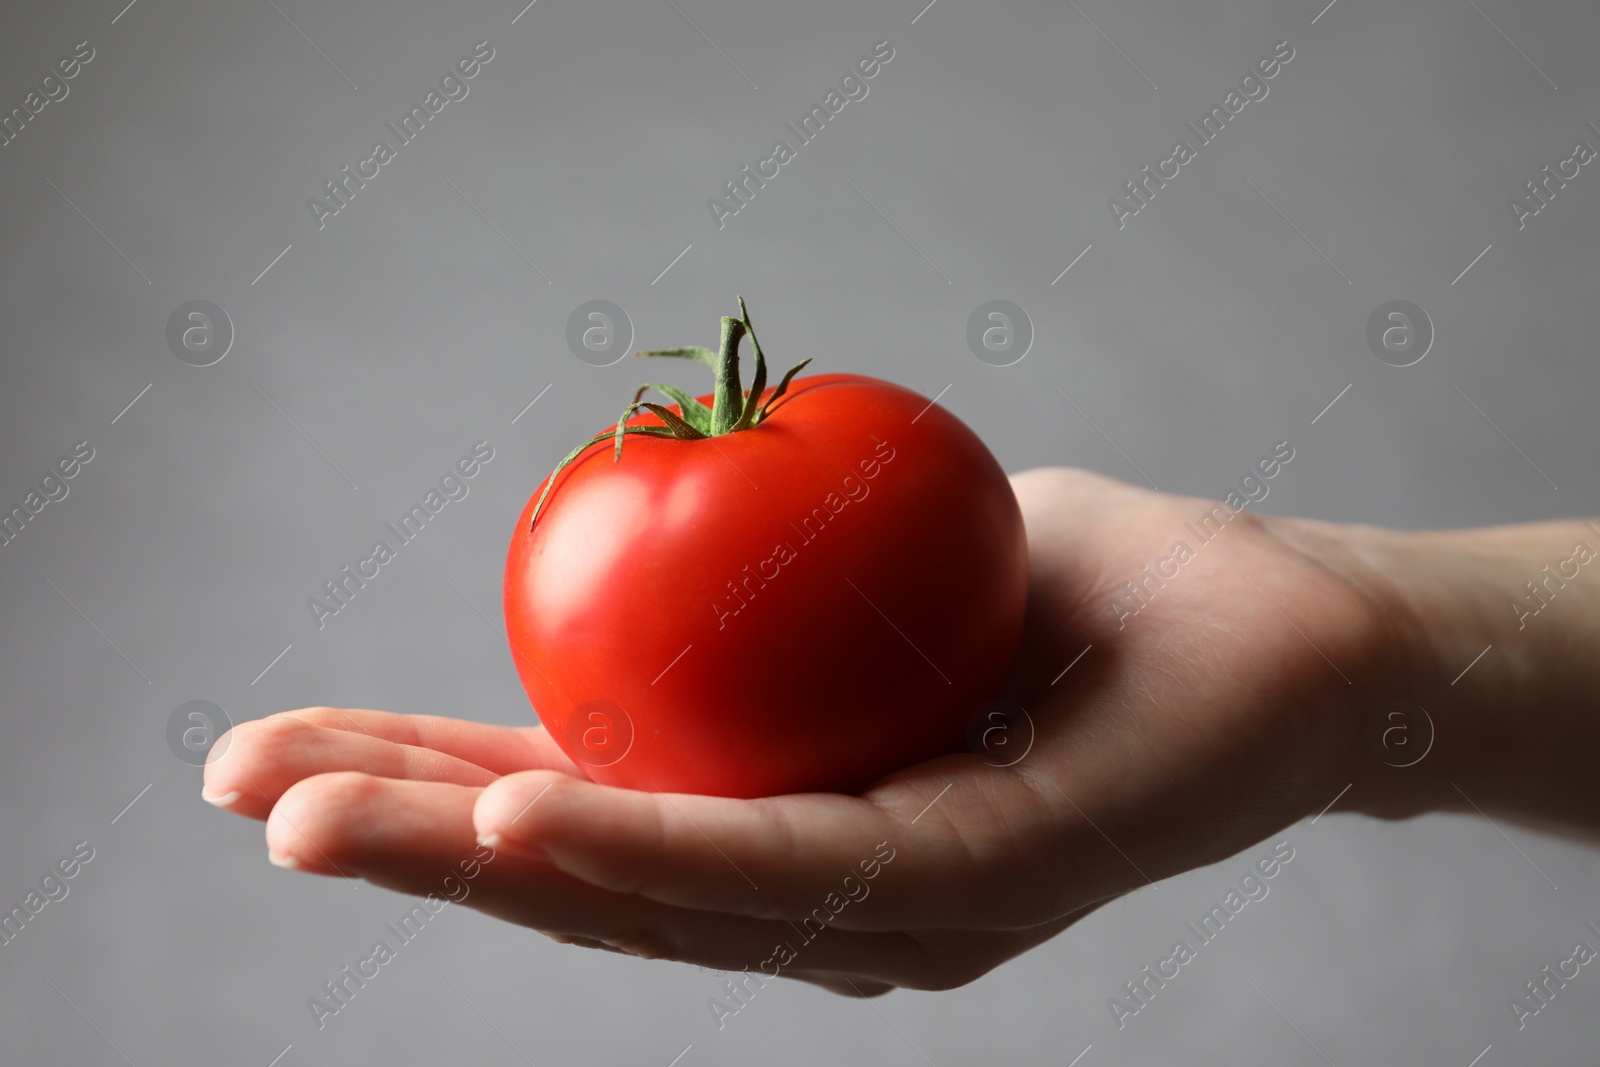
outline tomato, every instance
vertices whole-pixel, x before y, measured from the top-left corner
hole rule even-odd
[[[737,334],[732,386],[670,408],[624,413],[625,447],[615,453],[609,432],[578,451],[529,498],[510,545],[503,593],[509,643],[525,691],[552,736],[595,782],[640,789],[748,797],[807,791],[852,792],[903,766],[962,748],[972,715],[999,693],[1019,642],[1026,589],[1026,548],[1020,512],[1004,472],[976,435],[950,413],[899,385],[851,374],[827,374],[795,379],[754,425],[684,440],[667,431],[686,406],[760,401],[764,374],[758,347],[757,387],[745,395],[737,383]]]

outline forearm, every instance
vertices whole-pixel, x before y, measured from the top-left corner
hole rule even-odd
[[[1406,768],[1379,767],[1375,774],[1374,809],[1387,804],[1392,811],[1475,810],[1554,830],[1600,838],[1600,775],[1595,762],[1600,749],[1600,522],[1566,520],[1450,532],[1407,533],[1362,527],[1346,528],[1356,553],[1385,577],[1400,609],[1414,618],[1408,671],[1392,679],[1393,697],[1412,701],[1428,710],[1435,732],[1434,746],[1423,761]]]

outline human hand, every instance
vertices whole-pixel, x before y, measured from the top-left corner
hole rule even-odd
[[[1414,672],[1419,622],[1366,552],[1331,527],[1238,513],[1204,543],[1190,525],[1216,506],[1070,470],[1037,470],[1014,478],[1030,541],[1028,625],[1007,695],[1027,710],[1037,734],[1025,757],[1003,768],[977,754],[953,753],[891,774],[858,796],[803,794],[748,800],[632,791],[590,783],[540,727],[513,729],[442,718],[324,709],[287,712],[235,727],[224,756],[206,766],[205,795],[232,812],[263,819],[274,862],[423,895],[482,839],[495,848],[465,902],[490,914],[579,944],[733,971],[798,978],[847,994],[960,986],[1051,937],[1104,902],[1157,880],[1228,856],[1329,803],[1347,782],[1371,771],[1375,798],[1383,765],[1361,749],[1364,710]],[[1122,586],[1171,556],[1178,540],[1193,551],[1136,613]],[[815,915],[834,929],[809,939],[803,920]]]

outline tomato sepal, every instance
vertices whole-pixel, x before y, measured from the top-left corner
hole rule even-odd
[[[713,404],[709,407],[682,389],[657,382],[642,385],[617,421],[614,430],[597,435],[568,453],[551,472],[530,518],[529,531],[533,529],[561,471],[578,459],[586,449],[611,437],[614,441],[614,462],[620,461],[624,437],[630,434],[686,440],[699,440],[757,428],[767,417],[776,402],[784,396],[796,375],[812,361],[808,358],[790,369],[763,403],[768,373],[765,357],[757,339],[744,300],[739,295],[740,318],[722,317],[718,351],[698,346],[636,351],[635,355],[693,359],[712,368],[714,375]],[[743,390],[739,356],[740,342],[748,334],[756,362],[751,390]],[[641,410],[657,416],[664,425],[629,425],[628,420]],[[653,389],[674,402],[679,410],[642,400],[644,393]]]

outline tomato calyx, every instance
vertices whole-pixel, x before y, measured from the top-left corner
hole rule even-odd
[[[530,533],[553,488],[558,474],[589,448],[610,438],[614,440],[613,462],[620,461],[626,434],[685,440],[699,440],[757,428],[767,417],[775,403],[785,394],[795,375],[812,361],[808,358],[790,369],[766,397],[767,365],[741,295],[738,299],[740,318],[722,317],[718,350],[695,346],[661,350],[637,350],[635,356],[687,358],[707,365],[714,374],[713,403],[710,407],[680,388],[659,382],[641,385],[618,419],[614,430],[596,435],[567,454],[552,471],[530,519]],[[756,359],[751,390],[743,390],[739,356],[740,343],[747,333]],[[628,425],[628,419],[643,409],[659,417],[664,425]],[[672,401],[677,409],[641,399],[651,389]]]

